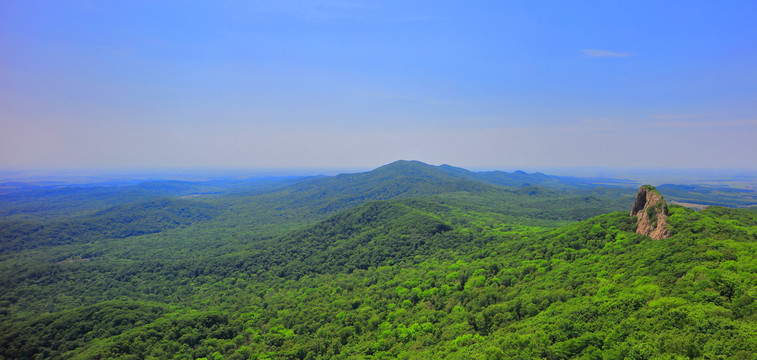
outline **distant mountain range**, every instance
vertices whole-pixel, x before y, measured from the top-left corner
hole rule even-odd
[[[367,172],[331,176],[254,178],[246,180],[215,180],[198,182],[167,180],[163,181],[155,180],[132,185],[106,186],[97,184],[87,185],[27,185],[23,183],[0,183],[0,216],[8,219],[31,218],[44,218],[48,216],[69,215],[100,210],[114,205],[153,200],[165,197],[225,196],[231,194],[277,194],[282,196],[281,201],[291,204],[304,201],[320,203],[326,212],[358,204],[364,201],[417,196],[453,191],[482,191],[494,187],[512,189],[539,187],[556,190],[606,192],[632,194],[639,185],[631,181],[605,178],[584,178],[557,176],[517,171],[511,173],[500,171],[475,172],[447,165],[433,166],[417,161],[400,160]],[[741,207],[757,205],[757,194],[752,191],[725,187],[663,184],[657,187],[668,199],[688,203]]]

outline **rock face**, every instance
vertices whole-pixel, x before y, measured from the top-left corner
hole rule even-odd
[[[667,227],[668,210],[667,205],[661,194],[652,186],[647,185],[642,185],[639,190],[631,212],[631,216],[636,216],[638,226],[636,232],[640,234],[648,236],[656,240],[664,239],[670,237],[670,232]]]

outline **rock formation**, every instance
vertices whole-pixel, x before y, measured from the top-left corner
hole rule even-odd
[[[636,232],[640,234],[648,236],[656,240],[664,239],[670,237],[670,232],[667,227],[668,212],[667,205],[661,194],[652,186],[647,185],[641,186],[637,195],[631,212],[631,216],[636,216],[638,226]]]

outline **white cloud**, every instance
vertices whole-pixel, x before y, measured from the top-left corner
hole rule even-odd
[[[595,57],[627,57],[634,56],[634,53],[622,52],[616,52],[607,50],[595,49],[584,49],[580,51],[582,51],[585,56],[594,58]]]
[[[757,126],[757,119],[745,119],[741,120],[708,121],[662,121],[651,125],[657,127],[689,128],[722,128],[729,127],[752,126]]]

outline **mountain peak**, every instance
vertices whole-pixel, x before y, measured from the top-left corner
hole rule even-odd
[[[400,160],[381,166],[367,173],[384,173],[413,174],[425,173],[436,170],[437,167],[415,160]]]
[[[640,187],[631,211],[631,216],[636,216],[638,225],[636,232],[643,235],[648,236],[656,240],[669,238],[671,234],[667,227],[668,209],[665,201],[657,189],[650,185],[644,185]]]
[[[433,166],[417,160],[398,160],[393,162],[379,167],[378,169],[384,168],[407,167],[433,167]]]
[[[515,188],[521,188],[525,186],[548,186],[573,189],[582,186],[571,183],[565,182],[556,177],[537,172],[532,174],[519,170],[509,173],[501,171],[474,172],[466,169],[446,164],[437,166],[431,165],[415,160],[399,160],[375,169],[365,174],[385,178],[422,178],[426,180],[453,182],[467,181],[482,184]]]

